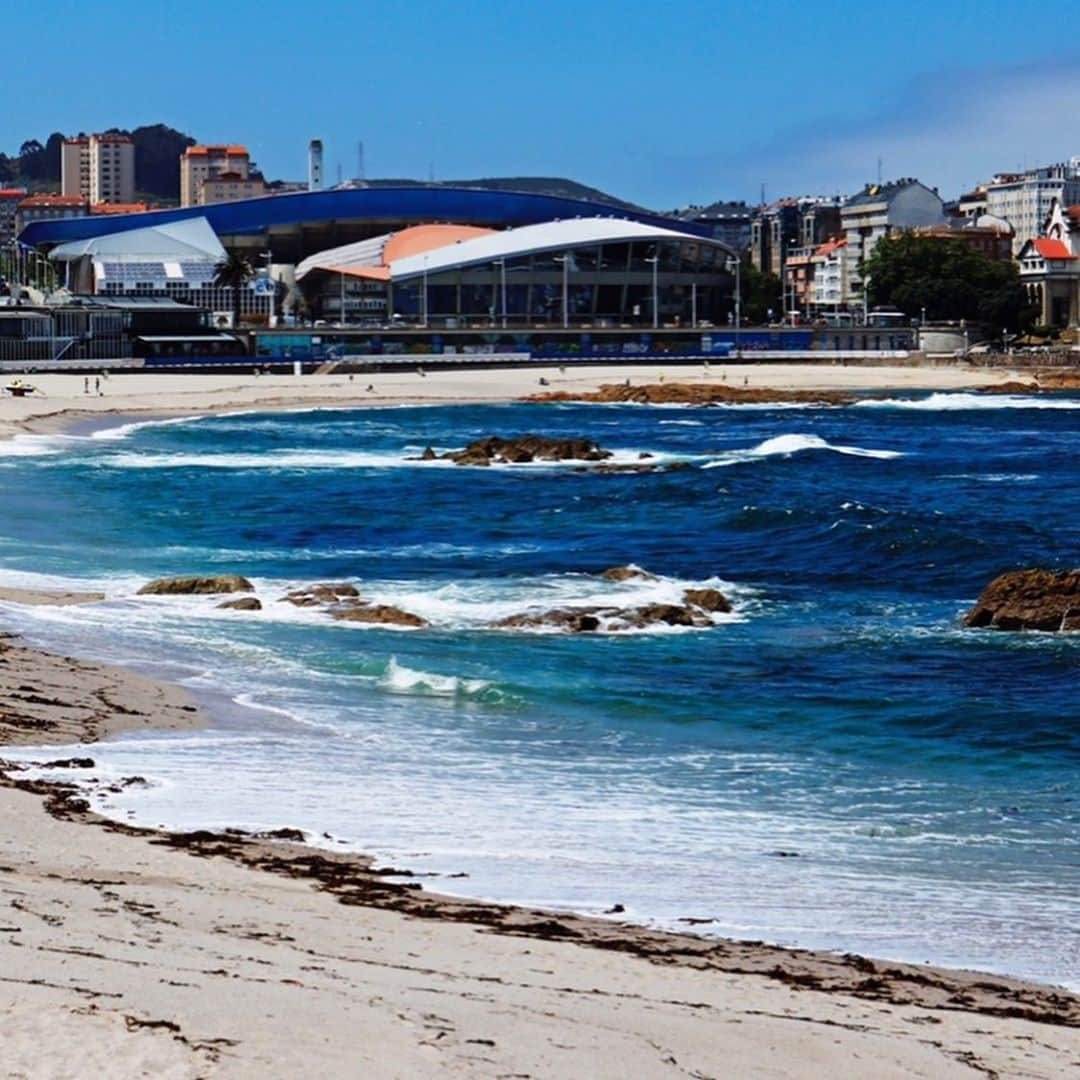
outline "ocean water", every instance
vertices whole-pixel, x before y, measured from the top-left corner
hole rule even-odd
[[[73,609],[0,606],[0,622],[42,645],[128,664],[189,685],[216,718],[210,731],[130,737],[92,748],[100,776],[147,776],[150,787],[109,796],[101,809],[121,819],[171,827],[302,827],[327,846],[356,848],[424,874],[442,891],[599,913],[621,903],[627,917],[652,925],[992,970],[1080,987],[1080,637],[963,630],[960,619],[988,579],[1009,568],[1080,563],[1080,398],[936,394],[868,400],[852,407],[469,406],[250,414],[159,422],[0,444],[0,584],[104,590],[108,602]],[[670,600],[703,583],[727,592],[735,610],[706,629],[579,636],[496,631],[489,624],[506,614],[578,604]],[[656,474],[598,475],[568,465],[467,468],[407,461],[428,445],[446,450],[488,433],[585,434],[630,462],[645,451],[690,467]],[[430,620],[422,632],[362,627],[279,602],[290,587],[341,579]],[[258,613],[220,611],[212,597],[136,597],[149,576],[226,572],[250,576],[266,608]],[[598,572],[631,561],[659,576],[656,581],[603,582]]]

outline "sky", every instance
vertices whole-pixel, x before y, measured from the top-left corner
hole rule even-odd
[[[4,13],[5,61],[0,71],[0,150],[14,154],[25,139],[163,122],[206,142],[244,143],[271,179],[304,179],[309,139],[324,140],[328,181],[357,175],[359,142],[363,141],[366,176],[459,179],[487,176],[565,176],[657,210],[734,199],[854,192],[882,177],[916,176],[949,198],[998,172],[1064,160],[1080,152],[1080,46],[1067,29],[1075,24],[1075,0],[916,0],[885,4],[727,0],[486,0],[258,0],[156,0],[51,0],[47,5],[14,4]]]

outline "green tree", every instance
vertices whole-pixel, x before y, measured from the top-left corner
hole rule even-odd
[[[770,321],[770,310],[774,319],[782,309],[781,282],[775,274],[759,270],[749,260],[744,260],[741,270],[742,308],[742,321],[744,325],[759,325]]]
[[[217,264],[214,282],[214,286],[231,289],[233,305],[233,327],[239,326],[240,318],[240,290],[245,288],[254,276],[255,271],[247,257],[237,252],[227,252],[227,257]]]
[[[864,267],[864,275],[870,278],[868,297],[870,304],[895,307],[913,319],[921,316],[924,310],[928,319],[936,321],[966,321],[984,324],[992,330],[1020,331],[1031,325],[1036,314],[1020,282],[1018,267],[1013,260],[996,260],[970,248],[960,239],[944,239],[904,233],[879,242]]]

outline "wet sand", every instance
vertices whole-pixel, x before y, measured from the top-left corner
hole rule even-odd
[[[992,976],[654,931],[610,921],[468,901],[436,893],[438,883],[382,871],[362,856],[329,853],[280,837],[222,833],[166,834],[109,823],[89,811],[84,776],[94,748],[82,745],[63,753],[66,769],[41,775],[0,759],[0,1045],[5,1073],[17,1076],[293,1077],[786,1077],[1061,1077],[1080,1064],[1080,996]],[[38,652],[8,638],[0,641],[0,746],[96,740],[135,727],[193,727],[207,722],[182,691],[122,670]],[[134,776],[112,784],[144,783]]]

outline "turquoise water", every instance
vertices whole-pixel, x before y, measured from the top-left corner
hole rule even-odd
[[[979,967],[1080,986],[1080,810],[1078,806],[1080,638],[964,631],[959,619],[985,583],[1005,568],[1077,565],[1080,530],[1080,400],[939,394],[826,409],[520,405],[232,415],[20,441],[0,447],[0,584],[102,589],[107,603],[68,610],[0,605],[2,621],[42,644],[133,664],[188,684],[208,702],[216,722],[209,732],[126,738],[92,750],[103,775],[143,774],[152,787],[109,798],[105,812],[156,826],[302,826],[328,845],[357,847],[418,871],[469,876],[432,882],[445,891],[601,913],[618,902],[632,919],[713,933]],[[709,629],[587,636],[492,631],[494,619],[533,608],[678,599],[687,586],[720,587],[736,609]],[[646,475],[597,475],[558,465],[471,469],[407,461],[429,444],[446,450],[488,433],[588,435],[630,462],[643,450],[691,468]],[[424,615],[432,628],[405,632],[340,624],[278,600],[298,585],[345,578],[367,596]],[[152,575],[230,571],[250,576],[265,606],[261,613],[223,612],[211,598],[136,597],[136,588]],[[598,572],[633,561],[659,578],[611,585]]]

